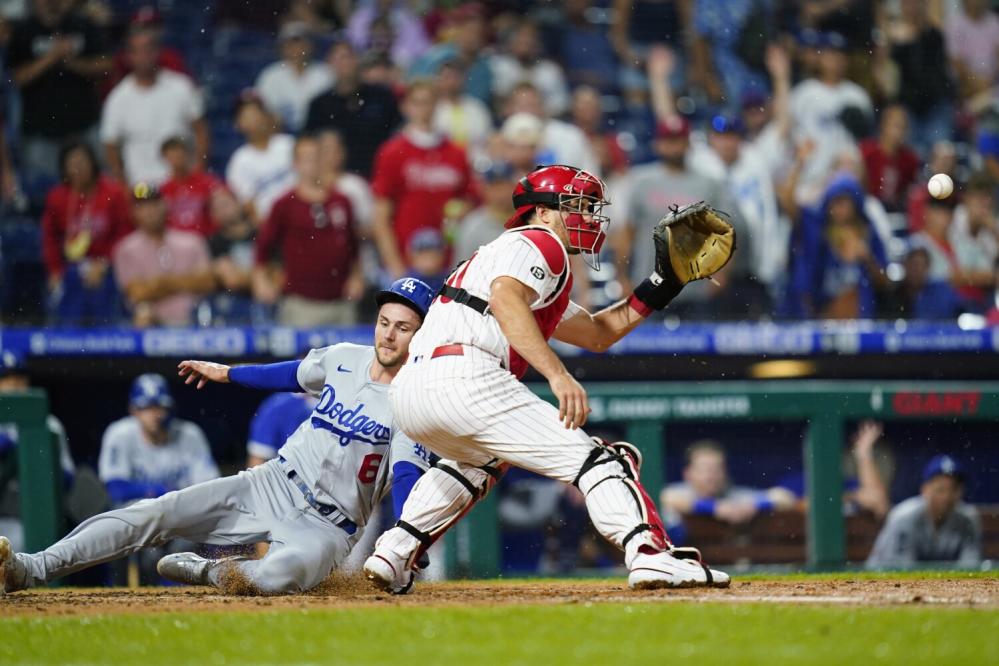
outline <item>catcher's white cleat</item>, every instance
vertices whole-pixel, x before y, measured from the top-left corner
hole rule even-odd
[[[210,567],[229,562],[235,562],[250,559],[244,556],[235,556],[218,559],[208,559],[191,552],[181,552],[165,556],[157,562],[157,571],[159,575],[170,581],[189,585],[202,586],[213,585],[208,576]]]
[[[0,535],[0,596],[7,593],[27,589],[27,569],[18,559],[8,538]]]
[[[667,588],[710,587],[728,587],[731,579],[728,574],[710,568],[701,562],[699,554],[695,549],[674,549],[673,551],[655,552],[643,552],[639,550],[631,563],[628,582],[630,588],[643,590]]]
[[[415,572],[405,569],[405,562],[393,557],[390,553],[384,556],[376,552],[365,561],[363,568],[365,577],[379,589],[392,594],[406,594],[412,589],[415,579]]]

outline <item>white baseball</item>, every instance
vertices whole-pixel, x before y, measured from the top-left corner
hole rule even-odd
[[[948,197],[952,194],[954,185],[951,177],[946,174],[938,173],[931,177],[927,185],[929,194],[936,199],[944,199]]]

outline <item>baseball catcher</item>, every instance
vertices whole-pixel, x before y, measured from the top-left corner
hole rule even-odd
[[[477,251],[450,276],[429,309],[424,326],[413,338],[410,356],[389,389],[390,402],[400,427],[443,458],[414,485],[396,527],[383,534],[364,566],[367,577],[377,586],[393,592],[408,589],[411,568],[421,553],[483,497],[510,464],[580,488],[592,523],[603,536],[624,551],[630,587],[640,589],[730,584],[728,575],[705,566],[696,552],[677,549],[670,543],[655,506],[640,481],[641,458],[636,447],[624,442],[609,443],[589,436],[582,429],[590,410],[586,393],[547,343],[552,338],[596,352],[605,351],[655,311],[663,308],[692,280],[708,278],[727,263],[734,249],[734,231],[723,215],[703,203],[670,212],[655,231],[656,270],[629,297],[594,314],[570,301],[572,278],[569,255],[582,253],[595,266],[609,220],[602,210],[608,203],[603,182],[586,171],[566,165],[539,167],[521,179],[513,192],[514,215],[506,222],[507,231]],[[530,365],[547,379],[559,407],[544,402],[519,381]]]

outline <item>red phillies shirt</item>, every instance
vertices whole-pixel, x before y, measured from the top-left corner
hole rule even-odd
[[[221,185],[221,181],[209,172],[197,171],[183,178],[171,178],[160,186],[160,191],[166,203],[168,211],[168,224],[170,228],[197,233],[207,238],[217,230],[210,216],[210,200],[212,192]]]
[[[904,208],[904,199],[909,188],[916,178],[920,167],[920,161],[917,155],[904,145],[893,155],[888,155],[874,137],[860,142],[860,148],[865,164],[869,192],[878,198],[891,210],[900,210]]]
[[[350,201],[341,193],[332,191],[323,203],[309,203],[299,198],[294,189],[275,201],[268,219],[261,229],[256,242],[256,265],[268,264],[275,252],[279,252],[285,275],[284,293],[321,301],[335,300],[342,297],[344,285],[358,256],[358,244]]]
[[[442,229],[444,205],[452,199],[470,197],[472,190],[472,175],[464,151],[446,139],[431,148],[417,146],[403,131],[381,146],[376,155],[373,171],[372,191],[377,196],[390,199],[394,205],[393,224],[400,252],[405,256],[410,237],[417,231],[424,228]]]
[[[42,229],[43,257],[49,276],[61,276],[67,265],[88,258],[110,259],[112,250],[119,240],[132,231],[132,227],[126,195],[123,186],[110,179],[101,176],[90,193],[75,192],[67,184],[60,185],[49,191],[41,221]]]

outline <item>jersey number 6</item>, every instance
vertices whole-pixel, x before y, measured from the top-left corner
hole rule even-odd
[[[358,474],[358,478],[361,483],[368,484],[374,482],[377,476],[380,464],[383,458],[383,454],[371,453],[364,457]]]

